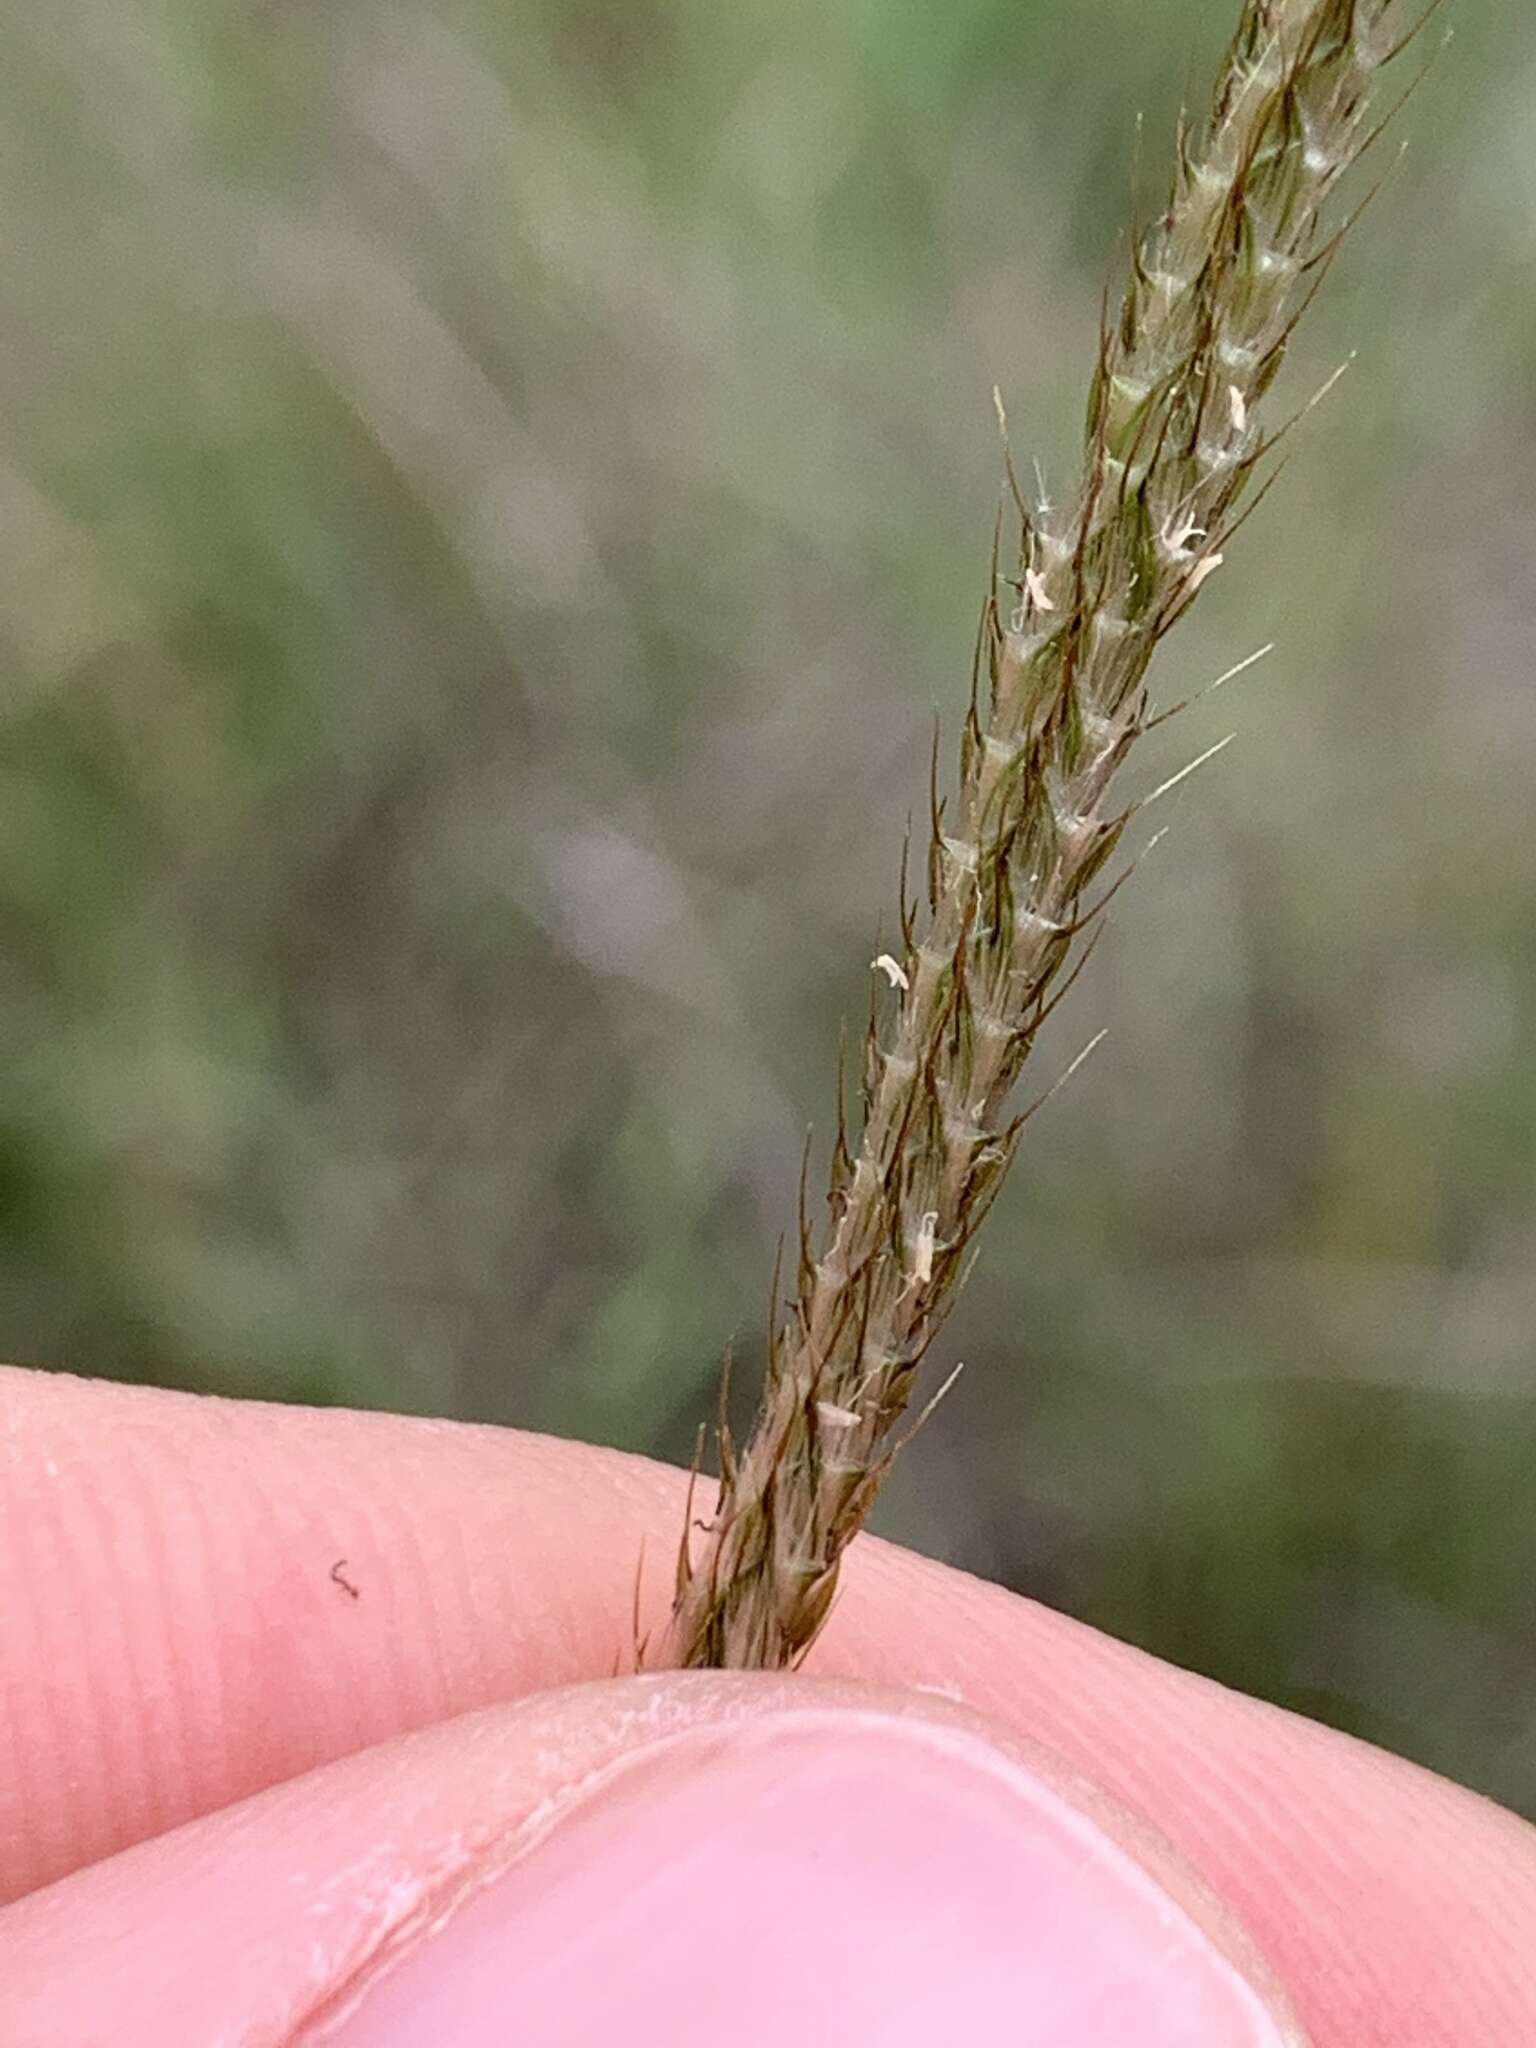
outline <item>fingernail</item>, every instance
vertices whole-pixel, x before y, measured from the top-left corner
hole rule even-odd
[[[820,1713],[689,1736],[621,1770],[371,1982],[325,2040],[352,2048],[506,2048],[511,2041],[546,2048],[718,2048],[819,2041],[905,2048],[943,2043],[1137,2044],[1137,2048],[1241,2048],[1296,2042],[1243,1970],[1143,1863],[1058,1790],[974,1734],[881,1715]]]

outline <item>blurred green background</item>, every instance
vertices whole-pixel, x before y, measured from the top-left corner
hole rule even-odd
[[[828,1136],[838,1018],[858,1022],[936,707],[956,730],[999,479],[992,385],[1007,397],[1015,446],[1067,493],[1103,278],[1120,259],[1132,192],[1156,202],[1179,98],[1209,76],[1236,0],[441,0],[50,0],[0,27],[0,1020],[0,1353],[33,1363],[200,1388],[483,1417],[685,1457],[727,1339],[756,1367],[773,1240],[789,1220],[804,1126]],[[1412,145],[1347,252],[1287,371],[1293,400],[1359,353],[1159,672],[1171,700],[1270,639],[1262,668],[1147,742],[1143,789],[1234,726],[1239,741],[1167,804],[1170,825],[1040,1057],[1047,1078],[1102,1024],[1110,1040],[1034,1128],[940,1355],[970,1369],[891,1486],[878,1526],[1219,1677],[1355,1729],[1536,1812],[1536,568],[1536,17],[1490,0],[1452,0],[1457,37],[1397,130]]]

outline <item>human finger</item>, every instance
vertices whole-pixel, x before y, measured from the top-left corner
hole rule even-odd
[[[220,1402],[23,1374],[0,1375],[6,1461],[0,1531],[12,1591],[0,1614],[0,1671],[15,1769],[0,1781],[0,1875],[15,1892],[335,1757],[477,1705],[611,1672],[629,1656],[637,1558],[645,1552],[641,1626],[660,1624],[686,1484],[683,1474],[585,1447],[464,1426]],[[1007,1593],[879,1543],[860,1541],[849,1554],[843,1593],[811,1668],[885,1684],[936,1687],[1055,1750],[1161,1829],[1254,1932],[1326,2048],[1412,2048],[1536,2039],[1536,1854],[1531,1830],[1512,1816],[1395,1758],[1171,1668]]]
[[[1148,1829],[1041,1752],[937,1696],[767,1675],[675,1673],[582,1686],[459,1718],[349,1757],[123,1852],[0,1911],[0,2038],[21,2048],[278,2048],[324,2040],[336,2048],[492,2048],[516,2039],[551,2048],[703,2048],[728,2037],[740,2048],[778,2048],[786,2040],[849,2040],[880,2048],[1000,2042],[1080,2048],[1133,2039],[1139,2048],[1294,2048],[1302,2041],[1252,1943]]]

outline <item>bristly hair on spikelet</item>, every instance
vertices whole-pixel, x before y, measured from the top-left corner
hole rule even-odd
[[[1371,95],[1379,74],[1428,19],[1402,24],[1397,0],[1246,0],[1204,125],[1181,127],[1168,205],[1136,246],[1119,310],[1104,317],[1087,410],[1084,481],[1065,516],[1028,504],[1007,464],[1018,531],[1016,574],[1000,577],[995,550],[954,797],[933,797],[925,889],[911,902],[903,862],[899,952],[882,956],[862,1067],[863,1129],[855,1147],[839,1119],[825,1233],[818,1250],[802,1203],[795,1295],[782,1322],[777,1269],[766,1384],[757,1424],[739,1454],[721,1424],[719,1502],[698,1551],[684,1532],[666,1661],[683,1666],[774,1668],[798,1664],[828,1615],[843,1550],[863,1521],[896,1450],[892,1437],[958,1282],[969,1246],[1014,1156],[1024,1119],[1008,1102],[1041,1026],[1080,968],[1115,882],[1102,878],[1140,804],[1110,800],[1111,781],[1152,718],[1145,679],[1156,644],[1194,602],[1262,490],[1251,487],[1279,434],[1262,424],[1263,402],[1344,230],[1322,226],[1333,190],[1381,131]]]

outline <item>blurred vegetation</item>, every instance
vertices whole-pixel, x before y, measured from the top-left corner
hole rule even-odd
[[[956,730],[999,477],[992,384],[1006,393],[1015,444],[1065,489],[1104,276],[1121,251],[1142,114],[1141,205],[1155,204],[1178,101],[1231,27],[1230,0],[523,0],[327,0],[51,0],[0,27],[0,1021],[0,1351],[33,1363],[231,1392],[473,1415],[685,1456],[729,1335],[749,1378],[807,1122],[827,1138],[838,1018],[858,1022],[936,707]],[[1287,375],[1297,401],[1359,350],[1161,674],[1171,700],[1269,639],[1269,661],[1150,742],[1154,778],[1235,725],[1240,741],[1169,802],[1171,836],[1138,878],[1043,1056],[1059,1068],[1101,1023],[1111,1039],[1034,1129],[943,1351],[971,1368],[893,1483],[881,1526],[1200,1669],[1359,1731],[1536,1812],[1536,688],[1536,17],[1459,0],[1456,41],[1399,127],[1413,145],[1344,258]]]

